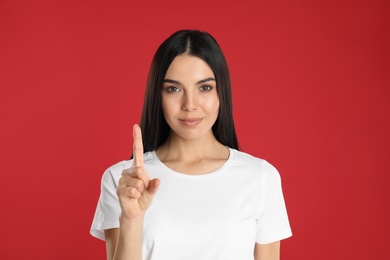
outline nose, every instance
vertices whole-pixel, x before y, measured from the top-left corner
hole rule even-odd
[[[185,93],[185,95],[183,95],[182,108],[182,110],[190,112],[192,111],[196,111],[198,107],[199,103],[199,101],[197,95],[193,93]]]

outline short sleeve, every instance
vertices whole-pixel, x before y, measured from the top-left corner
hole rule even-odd
[[[101,192],[98,201],[90,232],[91,235],[102,240],[105,240],[104,233],[104,229],[119,228],[119,217],[121,210],[118,198],[116,192],[118,181],[120,177],[121,173],[124,168],[124,163],[118,163],[105,171],[102,177],[101,184]]]
[[[292,236],[292,232],[290,226],[282,190],[281,179],[278,170],[266,161],[263,161],[263,168],[262,199],[260,215],[257,224],[257,233],[256,242],[260,244],[266,244],[278,241]]]

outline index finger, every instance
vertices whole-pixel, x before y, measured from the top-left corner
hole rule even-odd
[[[143,156],[143,147],[142,136],[140,127],[136,124],[133,127],[133,166],[142,166],[144,165]]]

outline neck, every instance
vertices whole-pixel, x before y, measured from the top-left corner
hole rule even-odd
[[[202,160],[206,158],[212,158],[222,156],[228,153],[228,149],[216,139],[212,132],[211,134],[200,139],[190,140],[181,138],[177,136],[170,135],[166,142],[160,147],[158,148],[156,152],[159,158],[163,161],[185,161],[189,162]]]

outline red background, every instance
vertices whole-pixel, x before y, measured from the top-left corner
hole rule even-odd
[[[282,259],[385,259],[388,254],[389,216],[389,149],[390,143],[389,36],[389,1],[202,1],[172,1],[152,3],[147,1],[21,1],[1,0],[0,5],[0,109],[1,113],[0,142],[1,181],[0,185],[1,227],[0,259],[105,259],[104,243],[90,236],[89,230],[99,194],[101,173],[109,166],[130,156],[132,143],[131,126],[139,121],[147,72],[155,49],[165,38],[178,29],[195,28],[209,31],[219,42],[228,60],[232,75],[235,119],[242,150],[266,159],[278,168],[282,177],[285,196],[294,236],[282,242]]]

